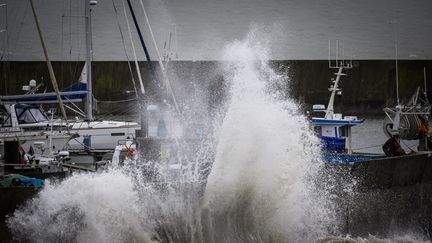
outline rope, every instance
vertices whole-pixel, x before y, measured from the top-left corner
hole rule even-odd
[[[132,82],[134,87],[136,98],[138,98],[138,93],[132,69],[130,64],[130,60],[126,49],[124,37],[123,32],[120,25],[117,8],[114,3],[114,0],[112,0],[113,7],[115,12],[116,16],[117,23],[121,38],[123,46],[123,48],[127,61],[128,66],[131,76]]]
[[[124,15],[126,20],[129,36],[134,56],[134,60],[137,73],[140,84],[141,94],[145,94],[145,91],[142,79],[141,74],[139,67],[135,49],[133,41],[130,27],[128,17],[127,15],[125,5],[123,0],[122,2]]]
[[[73,139],[79,144],[88,149],[92,150],[93,148],[86,145],[82,143],[75,138]]]
[[[27,16],[27,12],[30,5],[27,0],[24,2],[28,4],[25,4],[24,13],[20,16],[23,16],[22,20],[18,28],[17,34],[15,40],[19,40],[22,31],[26,16]],[[17,11],[15,21],[14,19],[13,23],[17,23],[18,22],[17,20],[18,16],[22,13],[17,12],[21,9],[23,9],[20,7],[16,9],[18,10]],[[20,41],[15,41],[15,44],[12,50],[17,50],[17,46],[19,42]],[[25,1],[19,1],[19,3],[23,2]],[[14,54],[13,52],[12,54]]]
[[[158,48],[155,39],[146,11],[143,3],[142,0],[140,0],[140,4],[142,8],[147,25],[149,29],[150,34],[158,56],[158,61],[161,68],[162,74],[167,90],[167,91],[170,95],[174,104],[174,107],[178,114],[182,117],[176,98],[172,89],[171,84],[167,76],[166,71],[162,62],[162,59]]]
[[[353,148],[353,150],[359,150],[371,148],[381,147],[383,145],[379,144],[378,145],[374,145],[370,146],[357,148]]]
[[[127,102],[134,101],[138,100],[138,98],[132,98],[130,99],[121,100],[111,101],[105,101],[97,100],[95,99],[97,103],[105,103],[110,104],[119,103],[123,103]]]
[[[142,0],[140,0],[140,4],[142,8],[147,25],[156,51],[158,56],[158,60],[162,73],[163,78],[167,89],[167,91],[171,97],[174,105],[175,110],[179,116],[182,123],[184,120],[184,118],[178,105],[176,98],[172,89],[171,84],[167,76],[166,71],[162,62],[162,59],[155,40],[154,36],[148,17]],[[175,137],[174,136],[174,140],[178,149],[180,150],[181,149],[180,144],[177,138]],[[178,156],[179,161],[182,166],[184,166],[183,165],[181,156]]]
[[[404,142],[405,141],[401,139],[400,141],[404,144],[402,145],[404,145],[410,150],[412,151],[410,152],[415,152],[415,150],[414,150],[408,145]]]

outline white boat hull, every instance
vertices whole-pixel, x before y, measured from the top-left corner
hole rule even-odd
[[[79,137],[71,140],[69,143],[69,151],[107,151],[107,150],[111,151],[117,146],[119,141],[123,140],[132,139],[135,137],[135,131],[141,128],[138,123],[134,122],[106,121],[94,121],[90,122],[78,122],[73,124],[70,132],[79,134]]]
[[[44,143],[43,147],[46,152],[43,153],[49,153],[50,143],[54,151],[62,150],[66,148],[71,137],[71,135],[66,133],[62,133],[56,132],[52,134],[48,132],[20,132],[15,134],[7,133],[0,133],[0,140],[5,141],[19,141],[27,153],[30,149],[30,147],[34,147],[32,148],[36,150],[41,146],[35,146],[35,144],[39,144]],[[50,138],[51,135],[51,140]]]

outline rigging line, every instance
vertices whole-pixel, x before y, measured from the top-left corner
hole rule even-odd
[[[112,0],[113,7],[116,15],[117,24],[119,29],[120,34],[123,46],[123,49],[126,57],[129,70],[131,75],[131,79],[134,87],[136,97],[138,98],[138,93],[134,76],[130,63],[130,60],[126,49],[124,37],[123,32],[120,25],[117,8],[114,3],[114,0]]]
[[[5,25],[4,29],[3,30],[3,25],[1,25],[2,22],[1,21],[3,19],[0,19],[0,48],[2,49],[2,52],[0,54],[0,60],[4,60],[2,59],[5,58],[6,48],[6,44],[5,46],[6,40],[5,42],[6,38],[2,36],[6,36],[7,33],[6,24]],[[5,7],[8,5],[0,3],[0,16],[2,16],[1,14],[3,7],[7,8]],[[5,35],[1,34],[4,33]],[[3,32],[5,32],[6,30],[6,33]]]
[[[78,138],[74,138],[73,140],[87,149],[93,150],[94,149],[90,146],[86,145],[78,140],[76,139]]]
[[[67,125],[68,125],[67,117],[66,114],[60,94],[57,83],[56,79],[48,53],[45,44],[43,35],[40,27],[39,20],[37,16],[33,1],[34,0],[30,0],[30,2],[34,19],[43,51],[45,57],[49,72],[51,81],[56,94],[63,117],[64,118]]]
[[[6,52],[5,56],[5,60],[7,60],[9,48],[9,35],[8,18],[8,6],[7,4],[3,7],[5,7],[5,32],[6,30],[5,36],[5,40],[4,51]]]
[[[65,1],[62,1],[62,8],[61,15],[62,13],[61,20],[61,55],[63,59],[64,57],[64,28],[64,24],[65,8]]]
[[[117,100],[113,101],[109,101],[97,100],[97,103],[104,103],[109,104],[118,103],[122,103],[126,102],[135,101],[139,99],[137,98],[130,98],[132,99]]]
[[[184,117],[183,117],[178,105],[176,98],[173,91],[165,70],[160,53],[158,49],[150,23],[143,3],[142,0],[140,0],[140,4],[142,8],[147,25],[149,29],[150,34],[158,56],[158,61],[162,72],[163,82],[165,82],[165,85],[167,89],[167,91],[170,95],[174,104],[175,111],[176,111],[179,116],[181,121],[183,122],[184,121]],[[179,141],[176,136],[175,138],[174,136],[174,140],[178,148],[181,149]],[[181,165],[183,166],[183,159],[181,155],[179,153],[178,158],[178,159]],[[128,0],[128,4],[129,2],[131,0]]]
[[[167,76],[165,68],[162,62],[162,59],[152,30],[146,11],[142,0],[140,0],[140,4],[142,8],[147,25],[157,54],[158,56],[158,60],[162,73],[163,80],[166,86],[167,90],[167,91],[170,95],[174,104],[174,106],[177,112],[180,116],[181,117],[182,116],[179,107],[170,82]]]
[[[133,52],[134,55],[135,65],[139,80],[140,84],[141,94],[145,95],[145,91],[142,79],[141,74],[139,67],[135,49],[130,27],[128,17],[126,12],[126,8],[123,0],[122,2],[124,15],[125,17],[128,29],[129,36]]]
[[[409,152],[415,152],[415,150],[411,148],[411,146],[410,146],[403,141],[405,140],[400,139],[401,142],[410,150],[412,150]],[[419,144],[413,144],[412,146],[418,145]]]
[[[69,60],[70,63],[71,60],[72,43],[72,21],[74,20],[70,19],[69,20],[69,55],[67,55],[67,56]],[[72,14],[72,2],[74,1],[69,1],[69,16],[73,15]]]
[[[379,144],[377,145],[373,145],[364,147],[354,148],[352,149],[355,150],[359,150],[371,148],[381,147],[382,145],[383,144]]]
[[[25,20],[27,15],[27,10],[28,12],[29,5],[28,1],[24,1],[28,4],[25,4],[25,7],[22,21],[21,21],[19,26],[18,29],[16,40],[20,40],[21,31],[22,31]],[[14,46],[13,49],[13,50],[17,50],[17,46],[19,41],[16,41]],[[13,55],[13,52],[12,53]]]

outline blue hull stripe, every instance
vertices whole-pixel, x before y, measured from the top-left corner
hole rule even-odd
[[[332,120],[316,119],[312,119],[312,123],[313,125],[330,124],[334,124],[349,125],[349,124],[356,125],[361,124],[365,121],[363,120]]]

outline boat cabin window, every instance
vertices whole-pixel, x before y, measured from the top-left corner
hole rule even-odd
[[[12,126],[11,117],[9,113],[8,113],[4,107],[5,106],[0,106],[0,127],[8,127]]]
[[[18,122],[20,124],[25,124],[41,122],[48,121],[48,120],[38,107],[34,106],[28,106],[24,107],[17,107],[15,108],[17,116]]]
[[[339,136],[342,137],[348,137],[348,131],[349,127],[347,126],[343,126],[339,127]]]

